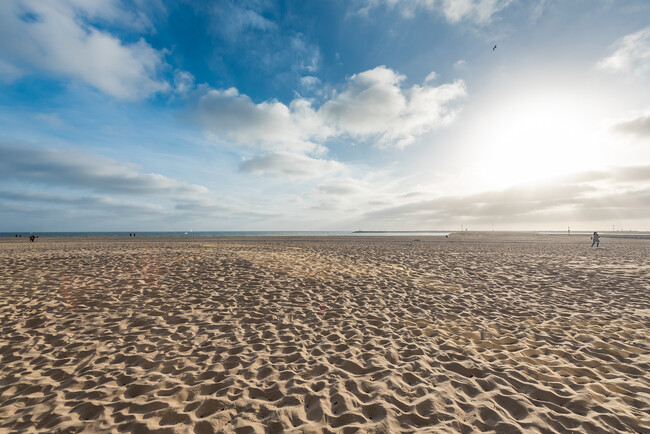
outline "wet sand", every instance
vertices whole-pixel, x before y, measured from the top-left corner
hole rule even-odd
[[[650,240],[602,238],[601,248],[590,248],[589,236],[545,236],[529,234],[468,233],[451,235],[448,239],[423,237],[94,239],[0,239],[0,432],[48,431],[275,432],[650,432]]]

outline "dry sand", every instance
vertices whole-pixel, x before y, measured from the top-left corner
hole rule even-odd
[[[650,240],[603,238],[602,249],[589,248],[589,236],[538,236],[522,234],[453,234],[449,239],[414,237],[388,238],[308,238],[76,239],[0,240],[0,432],[48,431],[279,432],[650,432]]]

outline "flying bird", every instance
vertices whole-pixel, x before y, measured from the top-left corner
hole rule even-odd
[[[493,52],[497,47],[496,43],[493,48]]]

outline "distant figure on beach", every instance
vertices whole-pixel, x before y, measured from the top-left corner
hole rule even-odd
[[[592,243],[591,247],[595,246],[593,245],[595,244],[598,249],[599,245],[599,236],[596,231],[595,233],[594,231],[592,238]]]
[[[34,242],[35,237],[36,236],[32,235],[29,237],[30,241],[30,242]]]

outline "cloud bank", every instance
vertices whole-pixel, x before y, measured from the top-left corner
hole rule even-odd
[[[159,174],[141,172],[133,165],[96,155],[74,151],[61,151],[25,145],[15,145],[0,141],[0,212],[0,218],[6,230],[123,230],[127,228],[140,230],[183,229],[202,227],[214,228],[216,224],[228,224],[235,229],[242,220],[251,221],[272,217],[273,213],[256,211],[254,207],[233,205],[232,199],[222,198],[217,202],[206,187],[185,182]]]
[[[201,194],[209,191],[205,187],[180,181],[158,174],[141,174],[133,167],[108,158],[94,155],[25,146],[19,146],[0,142],[0,180],[17,180],[43,184],[93,190],[99,192],[118,194],[168,196]]]
[[[613,167],[608,169],[578,173],[542,185],[528,186],[515,186],[504,190],[488,191],[462,196],[447,196],[406,202],[395,200],[400,204],[369,211],[363,216],[364,220],[370,221],[379,226],[398,227],[443,228],[462,223],[485,229],[494,223],[511,228],[543,228],[552,225],[590,222],[611,219],[612,223],[642,221],[650,214],[650,166]]]

